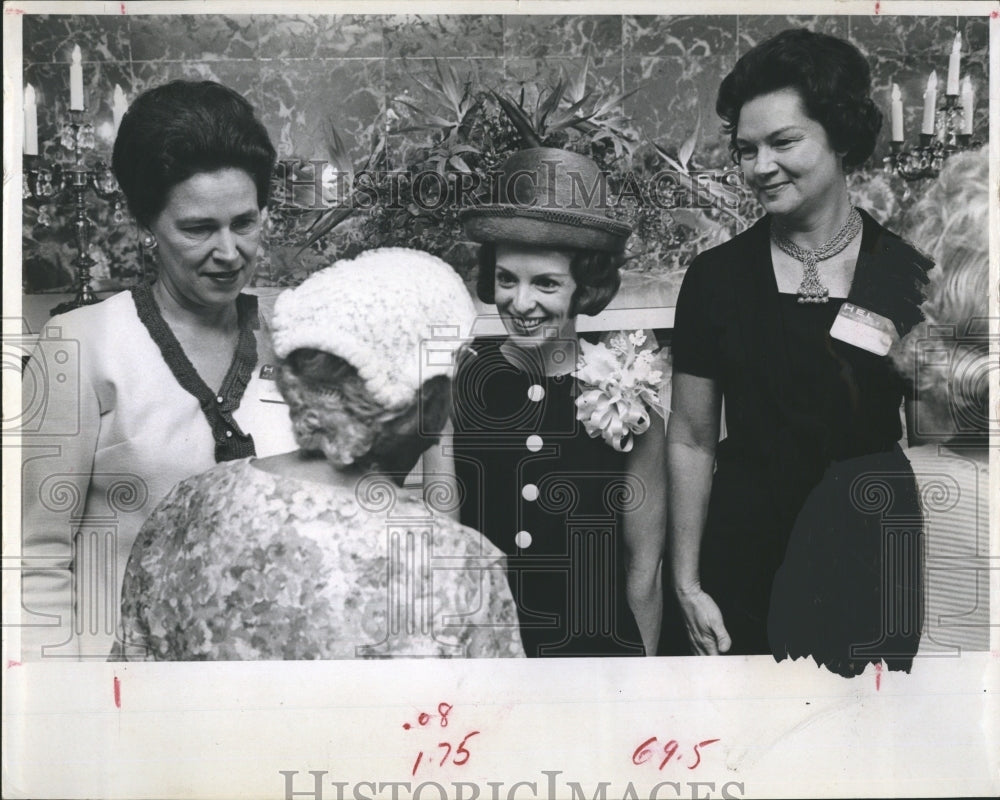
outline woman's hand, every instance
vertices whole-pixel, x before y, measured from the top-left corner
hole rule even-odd
[[[678,590],[677,595],[693,651],[697,655],[719,655],[727,652],[731,646],[731,639],[725,627],[721,612],[713,599],[699,587],[692,590]]]

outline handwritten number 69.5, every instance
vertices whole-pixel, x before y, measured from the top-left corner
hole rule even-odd
[[[639,765],[646,763],[652,759],[655,751],[652,745],[659,740],[654,736],[641,743],[633,753],[632,760],[634,764]],[[664,756],[658,765],[658,770],[662,770],[674,758],[680,760],[681,756],[678,752],[680,745],[676,740],[672,739],[663,745],[662,749]],[[693,745],[694,762],[687,767],[690,770],[694,769],[701,763],[701,756],[700,749],[706,746],[719,741],[719,739],[708,739]]]

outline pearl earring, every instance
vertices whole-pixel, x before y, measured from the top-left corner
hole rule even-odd
[[[157,245],[157,241],[154,235],[148,233],[143,236],[141,242],[144,248],[150,250],[155,249]]]

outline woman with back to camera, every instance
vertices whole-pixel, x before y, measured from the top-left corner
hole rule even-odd
[[[861,53],[844,40],[803,30],[786,30],[748,51],[721,84],[716,107],[731,138],[732,153],[767,215],[746,232],[696,258],[685,276],[677,306],[673,343],[674,373],[667,450],[673,584],[695,653],[773,654],[777,659],[810,655],[833,671],[850,676],[883,657],[890,668],[909,669],[920,634],[920,513],[910,468],[897,443],[901,436],[900,410],[905,387],[885,357],[891,343],[920,320],[921,286],[932,263],[849,201],[845,173],[871,155],[882,119],[870,96],[870,70]],[[882,518],[907,518],[910,526],[900,539],[883,542]],[[892,572],[882,544],[906,550],[906,568]],[[722,399],[725,403],[727,439],[718,444]]]
[[[275,350],[279,357],[278,383],[289,409],[299,449],[272,457],[227,462],[179,484],[148,519],[133,548],[122,596],[124,656],[130,660],[209,660],[523,656],[514,607],[504,574],[502,554],[477,532],[432,512],[401,485],[423,451],[436,440],[448,417],[453,355],[470,329],[475,310],[464,284],[449,266],[429,253],[385,247],[333,265],[278,296],[273,321]]]
[[[938,268],[933,271],[923,307],[927,322],[914,328],[891,353],[898,370],[914,385],[916,446],[907,450],[919,487],[926,522],[926,580],[925,629],[917,656],[990,649],[989,576],[989,374],[998,367],[989,355],[989,166],[986,148],[952,155],[907,218],[907,236],[935,259]]]
[[[660,564],[665,533],[663,423],[655,388],[653,341],[641,333],[620,332],[601,344],[582,341],[577,334],[577,315],[597,315],[619,290],[621,256],[631,228],[608,217],[596,190],[603,177],[596,163],[585,156],[553,148],[530,148],[512,155],[501,168],[501,201],[466,210],[462,219],[468,238],[481,243],[476,291],[482,301],[495,305],[507,335],[478,337],[457,370],[452,430],[424,466],[429,482],[437,472],[458,477],[461,521],[479,530],[507,555],[508,577],[516,603],[527,657],[655,655],[661,620]],[[645,398],[623,384],[617,371],[637,377],[635,386],[648,385]],[[589,202],[573,194],[574,184],[592,192]]]
[[[41,433],[58,448],[56,456],[24,459],[23,553],[28,562],[23,581],[23,605],[42,625],[22,628],[23,657],[106,658],[112,646],[122,577],[132,542],[144,519],[176,482],[225,460],[285,451],[294,444],[284,405],[273,402],[273,382],[261,368],[274,358],[262,333],[255,297],[241,292],[253,276],[275,155],[269,136],[248,102],[233,90],[214,82],[175,81],[142,93],[124,115],[114,147],[113,169],[139,228],[142,247],[157,257],[156,280],[52,319],[64,338],[77,341],[79,383],[52,383]]]

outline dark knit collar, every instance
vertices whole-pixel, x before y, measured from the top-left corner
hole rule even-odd
[[[259,325],[256,295],[239,294],[236,301],[238,315],[239,335],[235,354],[218,394],[205,384],[191,363],[173,332],[162,316],[153,296],[151,284],[144,283],[133,287],[131,291],[139,318],[158,347],[168,367],[181,387],[196,398],[211,428],[215,445],[215,460],[219,462],[238,459],[256,455],[252,435],[241,430],[232,415],[238,408],[257,362],[257,352],[254,331]]]

